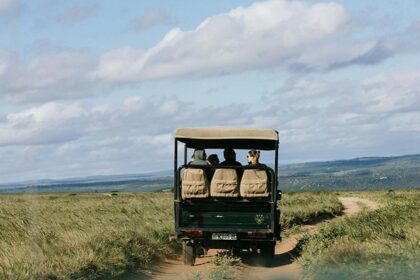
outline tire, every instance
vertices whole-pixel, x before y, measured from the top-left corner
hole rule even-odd
[[[265,242],[260,245],[260,262],[263,266],[268,267],[270,267],[274,258],[275,254],[275,247],[276,243],[275,241],[271,241],[269,242]]]
[[[196,258],[201,256],[205,257],[203,256],[207,255],[207,251],[208,251],[207,249],[201,246],[197,246],[195,250],[196,254]]]
[[[183,260],[185,265],[187,265],[194,266],[196,257],[196,250],[194,244],[188,241],[183,241],[182,247],[183,251]]]
[[[232,255],[237,256],[241,256],[242,252],[242,248],[238,247],[234,247],[233,249],[232,247],[231,253],[232,251]]]

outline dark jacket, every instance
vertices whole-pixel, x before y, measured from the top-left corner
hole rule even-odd
[[[241,166],[243,165],[239,162],[234,160],[226,160],[222,162],[221,161],[220,165],[225,166]]]

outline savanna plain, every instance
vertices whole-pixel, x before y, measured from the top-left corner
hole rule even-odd
[[[147,279],[153,276],[153,272],[165,259],[178,258],[181,250],[180,242],[169,239],[174,232],[172,193],[166,192],[151,193],[67,194],[25,194],[0,196],[0,279],[102,279],[123,278],[128,274],[139,279]],[[303,278],[314,279],[416,279],[420,272],[420,189],[402,190],[343,192],[293,192],[284,194],[280,202],[282,235],[284,239],[292,235],[302,234],[292,258],[301,268]],[[195,275],[200,279],[234,279],[238,276],[233,272],[240,267],[240,257],[227,255],[215,256],[212,262],[215,268],[206,275]],[[365,209],[355,215],[343,216],[343,206],[340,202],[339,197],[363,197],[379,203],[381,207],[375,210]],[[316,231],[303,233],[305,225],[322,222]]]

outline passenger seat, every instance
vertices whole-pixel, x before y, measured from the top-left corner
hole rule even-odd
[[[203,169],[197,168],[187,168],[183,170],[181,186],[181,195],[183,199],[190,198],[207,198],[209,195],[209,185],[207,177]]]
[[[238,178],[237,173],[235,169],[216,169],[211,182],[210,188],[210,192],[212,197],[239,197],[239,189]]]
[[[240,192],[241,196],[245,198],[256,197],[269,197],[268,184],[268,178],[267,174],[265,170],[253,169],[244,170],[240,186]]]

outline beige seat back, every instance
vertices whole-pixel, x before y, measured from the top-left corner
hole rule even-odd
[[[244,170],[240,186],[240,193],[242,197],[265,197],[269,196],[268,187],[268,179],[267,174],[265,170],[252,169]]]
[[[181,186],[181,195],[183,199],[190,198],[207,198],[209,195],[209,185],[207,177],[203,169],[195,168],[187,168],[183,170]]]
[[[216,169],[211,182],[210,188],[210,192],[212,197],[239,197],[239,191],[238,178],[237,173],[235,169]]]

